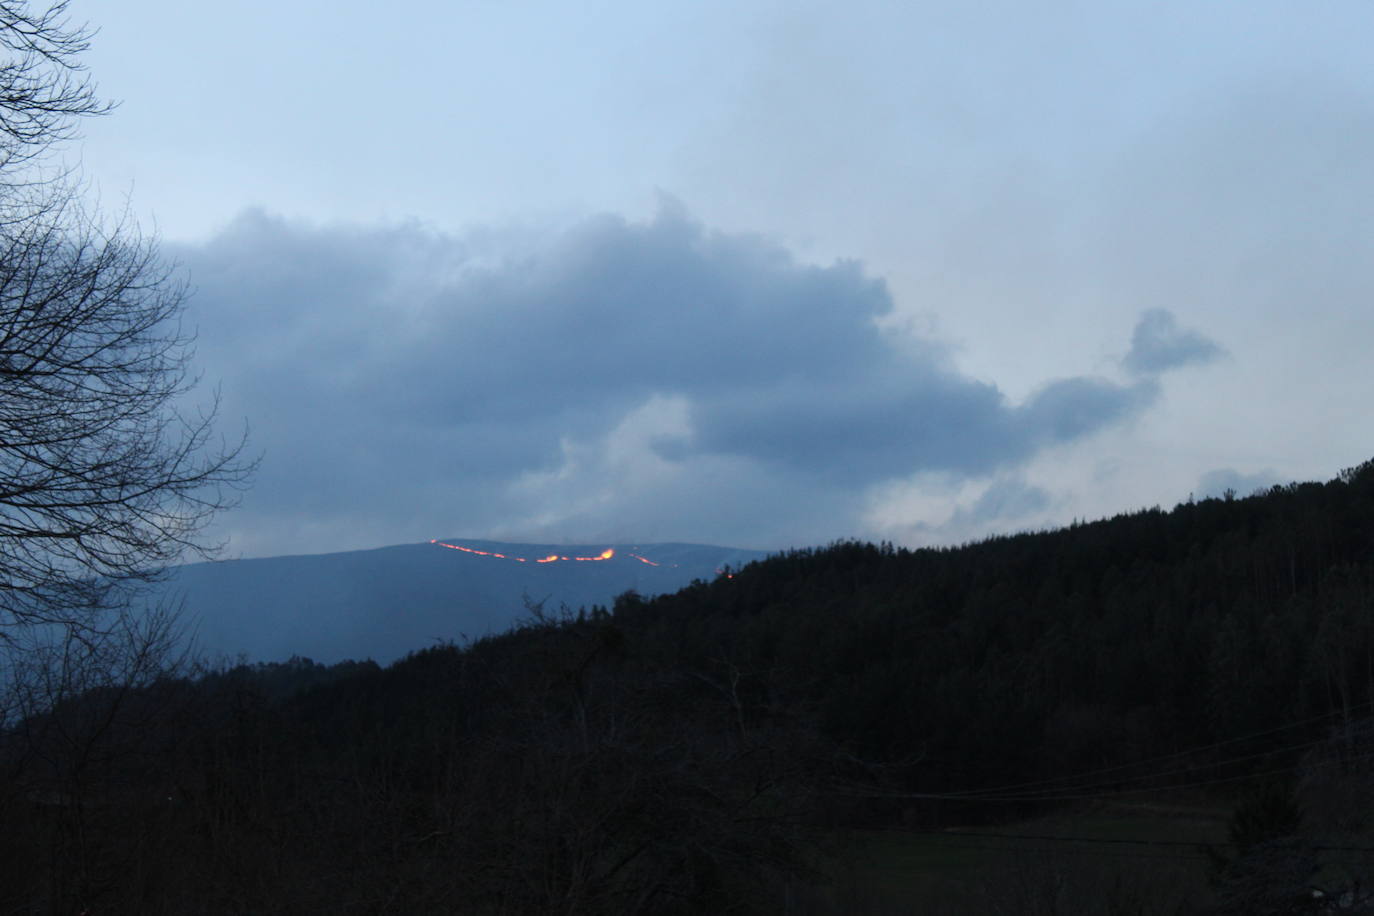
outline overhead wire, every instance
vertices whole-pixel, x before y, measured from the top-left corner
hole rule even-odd
[[[1132,783],[1212,769],[1216,769],[1247,761],[1314,747],[1327,743],[1328,739],[1322,738],[1288,746],[1196,764],[1176,769],[1146,773],[1115,779],[1089,783],[1068,785],[1061,790],[1050,788],[1024,793],[1015,797],[1054,797],[1055,792],[1080,791],[1109,786],[1118,786],[1124,783]],[[978,795],[966,795],[961,797],[994,799],[1010,797],[994,794],[993,790],[986,790]]]
[[[974,796],[945,793],[898,792],[876,792],[868,791],[849,793],[863,797],[962,802],[989,802],[993,803],[1073,801],[1104,800],[1122,796],[1175,791],[1265,778],[1291,772],[1290,766],[1253,773],[1166,785],[1090,793],[1078,793],[1070,786],[1063,794],[1051,795],[1022,795]],[[1363,754],[1345,757],[1341,760],[1315,763],[1314,767],[1374,759],[1374,750]]]
[[[1083,771],[1068,775],[977,789],[963,790],[947,793],[952,796],[968,796],[1007,792],[1076,781],[1084,778],[1126,770],[1200,753],[1303,727],[1309,727],[1330,719],[1347,716],[1351,712],[1361,712],[1374,705],[1372,701],[1359,704],[1348,711],[1336,710],[1318,716],[1207,744],[1190,747],[1166,754],[1131,762]]]
[[[1088,845],[1132,847],[1151,847],[1199,850],[1209,847],[1224,847],[1237,848],[1241,845],[1233,841],[1188,840],[1165,840],[1142,838],[1069,836],[1054,834],[1013,833],[997,831],[953,829],[941,831],[931,830],[907,830],[897,831],[905,834],[934,837],[941,840],[971,838]],[[1374,854],[1374,846],[1275,842],[1266,844],[1267,848],[1277,850],[1302,850],[1320,852],[1357,852]],[[965,847],[994,850],[1008,848],[990,845]],[[1176,856],[1150,855],[1151,858],[1172,859]],[[941,847],[962,845],[940,842]]]

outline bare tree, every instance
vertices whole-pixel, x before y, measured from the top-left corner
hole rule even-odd
[[[73,136],[78,117],[107,113],[110,105],[97,99],[78,62],[92,33],[67,22],[65,0],[35,14],[22,2],[0,0],[0,81],[0,637],[17,625],[49,623],[90,627],[103,610],[120,607],[132,589],[187,552],[202,550],[196,537],[215,512],[229,504],[252,468],[241,456],[242,443],[225,442],[214,433],[215,408],[188,413],[179,408],[195,380],[188,370],[191,341],[178,324],[186,293],[154,246],[124,220],[107,223],[84,208],[70,175],[45,176],[38,167],[44,153]]]
[[[237,445],[215,435],[215,409],[189,411],[191,340],[179,323],[186,291],[156,249],[127,219],[105,220],[83,204],[77,175],[53,163],[53,153],[74,137],[81,117],[106,114],[113,106],[97,97],[79,59],[93,33],[68,21],[66,0],[47,3],[36,12],[24,0],[0,0],[0,778],[0,818],[24,828],[6,850],[24,880],[11,880],[0,893],[4,910],[74,912],[107,895],[145,855],[152,835],[129,826],[163,811],[170,754],[184,706],[177,687],[192,668],[174,610],[131,603],[135,591],[188,551],[204,553],[198,535],[216,511],[228,505],[252,468]]]

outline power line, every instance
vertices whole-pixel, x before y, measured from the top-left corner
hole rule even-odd
[[[850,793],[861,797],[964,802],[1044,802],[1090,800],[1099,800],[1128,795],[1168,792],[1243,781],[1290,773],[1291,768],[1286,767],[1236,776],[1156,786],[1092,793],[1074,793],[1075,787],[1069,787],[1064,794],[1052,795],[1021,795],[977,796],[946,793],[894,792],[862,792]],[[1374,758],[1374,751],[1342,759],[1315,763],[1314,768],[1330,766]]]
[[[1113,849],[1087,848],[1081,845],[1073,845],[1054,850],[1054,852],[1075,855],[1086,855],[1101,858],[1129,859],[1164,862],[1195,861],[1211,862],[1211,858],[1205,855],[1185,852],[1173,853],[1151,852]],[[969,843],[954,843],[940,842],[937,847],[942,850],[950,849],[1008,853],[1022,851],[1006,845]]]
[[[946,831],[924,830],[909,830],[896,832],[941,838],[979,838],[1024,841],[1036,841],[1056,843],[1143,847],[1159,847],[1197,849],[1221,846],[1239,848],[1240,844],[1233,841],[1205,841],[1164,840],[1140,838],[1118,838],[1068,836],[1052,834],[1033,834],[990,831],[974,831],[959,829]],[[1355,852],[1374,853],[1374,846],[1365,846],[1295,843],[1267,843],[1264,848],[1276,850],[1301,850],[1323,852]],[[982,848],[997,849],[991,846]]]
[[[1310,726],[1338,717],[1346,716],[1346,712],[1335,710],[1321,715],[1256,732],[1137,761],[1084,771],[1069,775],[978,789],[956,791],[947,794],[954,796],[971,796],[1005,792],[1076,781],[1083,778],[1130,769],[1236,744],[1298,728]],[[1363,711],[1374,704],[1374,702],[1366,702],[1353,707],[1351,711]]]
[[[1328,739],[1321,738],[1302,743],[1209,762],[1196,764],[1173,770],[1160,771],[1098,782],[1065,786],[1062,790],[1047,789],[1025,793],[1019,797],[1054,797],[1051,793],[1058,791],[1067,792],[1071,791],[1076,792],[1102,787],[1162,778],[1211,769],[1215,769],[1250,760],[1315,747],[1326,743]],[[993,794],[995,790],[984,790],[976,796],[963,796],[971,798],[975,797],[996,800],[1005,796]]]

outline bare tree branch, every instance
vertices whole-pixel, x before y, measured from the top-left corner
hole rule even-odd
[[[107,223],[84,208],[70,177],[35,177],[32,169],[17,168],[71,135],[77,118],[108,112],[78,62],[93,33],[69,24],[65,0],[33,13],[26,3],[0,0],[0,64],[0,637],[15,624],[86,622],[127,601],[131,590],[189,551],[202,551],[196,536],[246,480],[253,463],[242,460],[242,440],[227,443],[215,433],[215,407],[188,414],[181,405],[195,381],[189,367],[192,340],[178,324],[186,293],[156,249],[126,218]]]

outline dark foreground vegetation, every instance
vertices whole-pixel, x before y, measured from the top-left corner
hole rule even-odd
[[[1374,461],[1329,481],[1280,487],[1246,498],[1211,499],[951,549],[910,551],[853,542],[788,553],[651,601],[626,594],[610,609],[543,613],[503,636],[421,650],[384,669],[367,661],[324,667],[305,660],[195,671],[177,666],[158,626],[125,630],[117,640],[66,646],[11,672],[8,721],[0,746],[0,913],[782,913],[1374,913]]]

